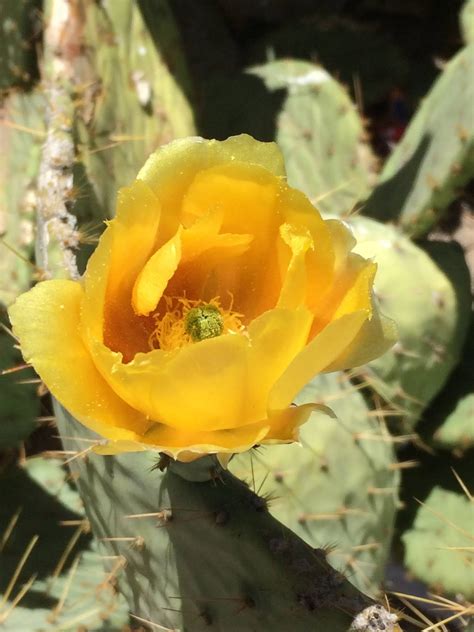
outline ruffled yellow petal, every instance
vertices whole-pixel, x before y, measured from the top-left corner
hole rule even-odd
[[[347,369],[360,366],[380,356],[387,351],[394,345],[398,338],[398,331],[394,322],[374,310],[372,318],[364,323],[356,337],[348,347],[343,351],[341,355],[330,364],[324,371],[328,372]]]
[[[334,321],[344,315],[361,310],[366,310],[370,318],[372,311],[372,291],[373,281],[377,268],[377,264],[370,262],[365,262],[357,277],[349,288],[336,310],[333,316]]]
[[[152,419],[162,421],[175,428],[192,431],[203,430],[214,430],[232,427],[258,420],[258,417],[248,418],[246,395],[248,380],[248,341],[244,336],[228,334],[206,340],[169,352],[157,350],[144,354],[138,354],[129,364],[122,364],[120,357],[98,344],[92,349],[96,362],[100,365],[102,373],[116,393],[131,406],[140,410]]]
[[[138,451],[145,449],[151,449],[166,453],[173,458],[188,462],[207,454],[244,452],[260,442],[269,431],[269,422],[265,421],[228,430],[218,430],[209,432],[177,430],[158,423],[151,427],[149,432],[136,443],[117,441],[112,441],[96,447],[94,451],[104,454],[117,454],[121,452]]]
[[[202,341],[172,352],[157,350],[136,356],[132,362],[123,364],[119,355],[96,343],[92,350],[96,363],[114,391],[130,405],[149,417],[181,430],[208,431],[243,426],[267,417],[268,394],[273,384],[305,345],[313,317],[306,309],[294,310],[275,309],[264,314],[250,324],[247,334],[230,334]]]
[[[186,225],[181,215],[183,197],[197,174],[206,169],[239,161],[257,167],[262,167],[277,177],[285,177],[283,158],[276,143],[262,143],[245,134],[232,137],[224,141],[206,140],[199,137],[180,139],[160,148],[152,154],[138,174],[138,178],[146,182],[154,191],[162,203],[163,213],[160,229],[161,244],[166,241],[175,233],[179,223]]]
[[[376,270],[376,265],[353,253],[349,252],[338,269],[334,271],[334,275],[331,286],[320,296],[315,296],[310,303],[310,308],[314,315],[312,330],[310,334],[310,340],[326,327],[330,322],[347,313],[361,309],[366,309],[369,315],[372,310],[371,296],[370,292],[372,280]]]
[[[283,218],[282,223],[291,226],[293,234],[302,236],[306,234],[311,237],[313,245],[307,249],[304,260],[306,275],[306,292],[305,301],[307,306],[314,312],[313,305],[319,297],[324,295],[332,285],[334,273],[335,252],[331,233],[326,223],[321,217],[317,210],[301,192],[289,187],[283,187],[279,196],[276,210]],[[285,244],[285,251],[279,248],[281,277],[285,278],[290,262],[294,256],[294,249]]]
[[[276,211],[277,200],[284,183],[263,168],[237,162],[228,164],[201,171],[190,185],[183,200],[182,215],[185,223],[203,215],[218,211],[222,212],[222,221],[221,232],[232,234],[249,234],[255,237],[245,255],[239,260],[228,260],[212,271],[216,279],[216,285],[232,293],[237,311],[243,313],[249,321],[264,311],[275,306],[280,289],[281,281],[279,266],[273,252],[279,229],[283,216]]]
[[[167,294],[171,296],[184,296],[196,300],[210,301],[218,296],[224,304],[234,299],[233,286],[228,279],[224,283],[222,278],[224,269],[232,269],[235,277],[238,277],[242,262],[241,257],[247,253],[254,239],[253,235],[224,233],[202,242],[199,254],[182,262],[176,274],[171,280],[167,289]]]
[[[325,220],[325,224],[330,233],[334,251],[334,268],[336,275],[345,266],[346,260],[349,253],[357,243],[355,238],[350,228],[341,220],[329,219],[331,220]]]
[[[280,235],[284,242],[290,249],[292,254],[280,294],[278,302],[278,307],[292,309],[300,307],[306,303],[308,282],[307,266],[306,257],[308,252],[314,249],[314,243],[310,232],[306,229],[288,224],[282,224],[280,227]]]
[[[222,224],[223,214],[223,209],[214,209],[193,219],[192,223],[189,227],[184,224],[185,228],[182,235],[182,260],[186,261],[194,259],[207,249],[210,242],[214,241],[219,233]]]
[[[86,338],[93,340],[105,340],[107,346],[116,351],[121,351],[126,359],[131,359],[137,351],[147,351],[149,332],[146,327],[146,321],[135,314],[132,305],[132,294],[135,280],[154,251],[160,219],[160,207],[157,198],[146,184],[136,180],[133,185],[119,190],[116,217],[108,225],[101,237],[98,246],[89,260],[84,279],[85,293],[81,312]]]
[[[318,410],[333,417],[334,413],[328,407],[315,403],[309,403],[298,406],[292,406],[280,411],[276,411],[269,415],[270,430],[262,441],[263,444],[269,444],[288,443],[298,441],[299,437],[299,428],[308,421],[312,413]]]
[[[115,394],[98,372],[81,338],[79,330],[80,308],[83,292],[80,283],[64,280],[43,281],[27,293],[20,296],[10,308],[9,312],[15,335],[19,338],[25,360],[32,364],[53,395],[82,423],[105,438],[132,441],[147,430],[149,423],[143,414],[131,408]]]
[[[323,371],[335,361],[352,343],[358,334],[368,315],[365,310],[347,314],[332,322],[317,335],[301,352],[291,363],[280,378],[274,385],[269,395],[269,410],[281,410],[290,405],[296,395],[314,376]]]
[[[132,304],[134,309],[137,314],[146,316],[156,308],[168,283],[176,271],[178,267],[181,257],[181,242],[182,228],[180,227],[175,235],[152,255],[140,272],[133,286],[132,299]]]
[[[292,310],[276,308],[265,313],[251,323],[248,329],[248,336],[250,340],[249,359],[249,377],[246,395],[248,406],[253,411],[257,418],[267,416],[268,395],[274,383],[284,372],[293,359],[299,354],[306,344],[313,317],[310,312],[304,308]]]

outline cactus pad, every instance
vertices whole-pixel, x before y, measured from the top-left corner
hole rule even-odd
[[[383,225],[363,217],[355,217],[348,220],[358,241],[355,251],[366,257],[372,257],[379,264],[374,287],[382,311],[396,322],[399,330],[399,341],[393,349],[368,365],[368,371],[363,375],[382,396],[393,403],[405,413],[404,417],[407,429],[412,428],[422,411],[441,389],[458,361],[467,331],[470,300],[469,276],[460,250],[451,244],[440,244],[441,254],[440,263],[446,260],[449,265],[437,265],[429,255],[393,227]],[[456,287],[451,283],[450,275],[453,270],[457,277]]]
[[[120,556],[127,562],[118,580],[120,589],[125,595],[132,613],[159,626],[193,630],[224,629],[229,632],[277,628],[299,631],[320,630],[347,631],[354,616],[370,605],[370,601],[349,584],[345,577],[331,568],[321,553],[310,548],[294,534],[268,514],[265,501],[229,473],[208,468],[207,480],[203,480],[203,468],[199,461],[162,472],[153,467],[153,453],[129,454],[114,457],[88,456],[87,460],[76,459],[72,465],[96,537],[109,538],[105,544],[108,555]],[[58,424],[63,435],[76,438],[64,440],[69,449],[81,449],[83,439],[93,437],[92,433],[79,425],[63,410],[57,407]]]
[[[305,192],[322,211],[338,214],[349,212],[358,200],[367,195],[374,180],[375,160],[367,141],[363,123],[345,89],[321,67],[307,62],[286,60],[272,62],[251,69],[251,73],[262,78],[270,90],[286,89],[287,95],[278,117],[276,140],[283,152],[289,184]]]
[[[422,236],[436,223],[452,200],[456,198],[459,190],[472,176],[474,165],[474,118],[472,110],[474,99],[474,43],[462,50],[447,64],[431,90],[425,98],[402,139],[386,163],[381,175],[379,184],[368,199],[363,212],[382,221],[389,220],[399,223],[403,230],[414,236]]]
[[[81,524],[86,525],[82,503],[77,493],[67,481],[67,472],[60,460],[37,457],[27,461],[24,467],[11,468],[0,476],[0,485],[2,501],[0,509],[0,533],[4,536],[16,515],[16,520],[8,538],[0,541],[0,592],[7,590],[19,562],[31,542],[38,536],[12,590],[6,603],[0,607],[0,626],[5,632],[59,630],[77,630],[82,625],[92,632],[115,632],[129,621],[125,603],[116,594],[103,569],[101,559],[89,537],[81,534]],[[23,587],[27,585],[31,577],[32,583],[19,602],[15,602]],[[64,564],[59,568],[64,555]]]
[[[467,599],[474,599],[473,565],[474,555],[472,544],[472,529],[474,522],[474,502],[460,493],[448,491],[436,486],[419,509],[412,529],[406,532],[403,537],[405,548],[405,563],[413,574],[441,592],[453,594],[460,593]]]
[[[316,412],[310,421],[301,428],[301,444],[275,446],[236,456],[229,466],[238,475],[245,478],[270,500],[269,507],[272,514],[315,548],[329,547],[329,560],[335,567],[351,573],[352,580],[360,589],[376,593],[379,589],[389,549],[397,499],[398,473],[391,468],[395,458],[391,440],[376,412],[369,410],[362,396],[343,373],[320,376],[311,382],[298,397],[297,403],[319,402],[329,406],[336,412],[337,420]]]

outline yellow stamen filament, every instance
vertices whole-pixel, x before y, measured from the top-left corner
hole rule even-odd
[[[162,310],[154,316],[156,325],[148,341],[151,349],[161,349],[165,351],[169,351],[189,345],[199,341],[190,325],[194,320],[194,315],[212,310],[217,310],[219,316],[219,327],[221,335],[232,333],[240,333],[245,329],[241,321],[243,315],[232,310],[233,299],[227,309],[221,306],[219,297],[214,298],[209,301],[193,300],[182,297],[172,297],[164,296],[165,314]],[[204,339],[211,336],[203,336]]]

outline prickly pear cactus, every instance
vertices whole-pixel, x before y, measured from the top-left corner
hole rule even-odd
[[[22,291],[26,290],[35,274],[35,267],[29,260],[34,249],[34,209],[36,201],[36,180],[39,168],[41,145],[44,139],[44,125],[43,118],[44,98],[39,92],[26,93],[14,92],[7,96],[3,104],[3,124],[0,138],[0,304],[8,306]]]
[[[28,87],[38,78],[37,58],[36,51],[41,30],[41,0],[2,0],[0,19],[0,91],[9,89],[13,87]]]
[[[464,4],[460,13],[460,25],[464,40],[466,44],[470,44],[474,42],[474,0],[465,0]]]
[[[458,459],[474,447],[474,365],[472,361],[474,350],[474,320],[471,319],[471,326],[463,350],[461,360],[452,373],[444,388],[424,414],[424,422],[421,428],[423,439],[431,444],[437,449],[451,450]],[[470,459],[467,453],[466,458]]]
[[[265,500],[229,473],[220,470],[209,456],[192,464],[173,465],[164,472],[152,468],[156,461],[150,453],[129,454],[116,457],[95,456],[89,453],[87,459],[76,458],[71,465],[85,504],[93,530],[103,543],[107,553],[122,561],[123,571],[117,576],[119,588],[126,597],[133,615],[158,626],[194,631],[213,629],[235,632],[266,629],[319,630],[348,630],[357,614],[373,604],[328,564],[323,551],[315,551],[268,514]],[[64,410],[56,407],[58,423],[67,450],[87,450],[94,435],[74,421]],[[388,629],[395,629],[394,617]]]
[[[43,97],[37,92],[26,93],[13,92],[4,97],[2,127],[0,135],[0,321],[4,326],[9,326],[5,308],[13,302],[18,295],[29,287],[32,280],[41,275],[32,262],[35,235],[33,214],[36,198],[36,183],[44,125],[42,118]],[[25,438],[37,427],[36,418],[39,412],[39,403],[35,385],[21,383],[35,376],[32,371],[2,373],[22,364],[21,355],[14,347],[15,340],[0,328],[0,449],[12,447]]]
[[[359,200],[367,195],[374,181],[376,162],[367,141],[363,123],[345,88],[329,75],[324,68],[307,62],[285,60],[268,63],[251,69],[251,73],[262,78],[270,90],[286,89],[286,97],[277,120],[276,140],[283,152],[289,184],[305,192],[322,211],[338,214],[349,212]]]
[[[473,425],[474,413],[474,393],[471,393],[460,400],[457,404],[453,412],[446,418],[444,423],[437,431],[434,436],[434,440],[437,445],[446,448],[462,450],[466,450],[474,446],[474,429]]]
[[[357,239],[356,252],[366,257],[373,257],[378,264],[375,290],[382,310],[397,323],[399,331],[399,341],[393,349],[368,365],[360,374],[387,400],[400,410],[406,431],[412,429],[424,409],[442,388],[460,357],[468,326],[470,310],[470,288],[469,275],[461,251],[453,244],[430,245],[432,253],[438,252],[439,265],[425,252],[393,227],[384,225],[363,217],[354,217],[347,220]],[[456,277],[456,283],[452,278],[453,273]]]
[[[366,202],[364,209],[365,214],[384,221],[388,220],[396,222],[410,235],[418,237],[424,235],[438,220],[451,201],[456,198],[459,190],[472,176],[474,165],[474,117],[472,113],[472,104],[474,100],[474,44],[470,44],[458,53],[446,66],[430,92],[425,98],[408,128],[403,138],[387,161],[381,174],[380,182]]]
[[[75,212],[80,221],[110,217],[115,206],[115,197],[118,187],[134,179],[138,170],[150,153],[160,145],[178,137],[192,135],[194,131],[193,116],[185,95],[178,82],[187,85],[184,63],[180,55],[179,41],[169,42],[170,37],[178,37],[166,0],[159,0],[152,10],[141,11],[142,6],[146,9],[146,3],[118,2],[104,4],[90,3],[85,7],[84,24],[84,42],[89,54],[83,72],[83,85],[79,86],[80,96],[78,114],[76,121],[78,140],[79,160],[74,171],[77,192]],[[170,60],[168,50],[172,47],[174,58]],[[173,75],[168,65],[172,63]]]
[[[474,555],[472,544],[472,529],[474,522],[474,503],[472,498],[460,493],[445,490],[440,487],[434,487],[427,500],[419,507],[413,527],[402,536],[405,547],[405,563],[414,575],[442,593],[460,594],[466,599],[474,599],[473,565]]]
[[[40,409],[40,402],[36,392],[36,385],[31,383],[22,383],[35,377],[33,370],[22,370],[18,372],[9,372],[15,367],[22,365],[21,355],[14,347],[14,341],[4,330],[0,328],[0,450],[13,447],[30,434],[37,426],[37,419]],[[6,319],[0,310],[0,322],[6,323]]]
[[[87,523],[79,495],[71,486],[61,460],[37,457],[27,461],[23,467],[13,467],[2,474],[0,481],[2,488],[2,500],[0,511],[0,594],[0,626],[5,632],[59,630],[76,630],[83,626],[92,632],[116,632],[129,621],[126,604],[113,589],[113,576],[103,570],[102,560],[87,534]],[[19,563],[24,556],[25,562],[14,582]]]
[[[351,580],[362,590],[376,594],[379,590],[389,552],[394,518],[396,509],[399,477],[391,438],[384,426],[383,411],[370,410],[363,397],[349,381],[344,373],[319,376],[298,395],[298,403],[320,402],[331,407],[337,415],[337,420],[318,413],[301,429],[301,444],[275,446],[236,456],[229,466],[238,477],[244,478],[264,496],[269,498],[269,511],[314,548],[327,548],[329,561],[335,568],[351,573]]]

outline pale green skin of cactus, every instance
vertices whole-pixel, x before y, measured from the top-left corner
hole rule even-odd
[[[474,596],[474,586],[472,569],[474,562],[474,553],[472,549],[472,529],[474,522],[474,503],[459,491],[459,493],[435,487],[418,510],[413,527],[402,536],[405,547],[405,563],[410,571],[418,578],[445,594],[462,594],[466,600],[472,600]],[[460,547],[457,551],[446,547]]]
[[[470,44],[474,42],[474,0],[465,0],[464,4],[460,13],[460,25],[464,40],[466,44]]]
[[[255,451],[238,455],[231,461],[230,469],[270,499],[269,511],[313,547],[329,547],[329,561],[336,568],[351,574],[351,581],[365,592],[378,593],[389,551],[396,508],[399,474],[389,467],[396,459],[392,445],[382,422],[371,414],[360,392],[356,391],[343,373],[321,375],[311,382],[297,398],[297,403],[318,402],[331,407],[337,416],[336,420],[320,413],[313,413],[310,421],[301,428],[300,444],[262,447]],[[361,550],[356,549],[358,545],[367,545]]]
[[[43,116],[44,98],[39,92],[25,93],[13,92],[6,96],[3,105],[6,119],[17,125],[37,131],[37,135],[26,132],[20,132],[10,127],[1,127],[0,185],[0,235],[4,243],[0,243],[0,322],[8,326],[6,309],[20,293],[28,289],[35,273],[35,266],[29,262],[34,248],[34,229],[33,216],[36,180],[40,158],[40,151],[43,140],[41,134],[44,128]],[[18,384],[19,380],[34,377],[33,370],[0,377],[0,449],[13,447],[30,434],[37,426],[35,419],[39,413],[39,401],[36,395],[36,385]],[[0,329],[0,370],[9,369],[22,363],[21,355],[14,347],[15,341],[4,331]]]
[[[302,191],[324,212],[339,214],[349,212],[358,200],[367,196],[374,178],[375,160],[366,141],[363,123],[345,89],[320,66],[302,61],[276,61],[250,69],[251,73],[261,78],[270,90],[286,89],[286,97],[277,118],[276,141],[283,152],[289,184]]]
[[[374,389],[403,412],[404,430],[410,431],[419,419],[423,410],[442,388],[459,359],[467,331],[470,308],[469,275],[461,253],[453,244],[440,244],[440,266],[424,251],[394,227],[361,217],[354,217],[347,220],[357,240],[356,252],[366,257],[372,257],[378,265],[374,288],[381,311],[394,320],[399,330],[399,341],[391,350],[369,364],[361,373]],[[450,276],[452,271],[457,276],[454,285]]]
[[[0,305],[9,306],[18,295],[29,287],[35,269],[33,265],[28,263],[34,249],[34,221],[33,214],[35,202],[35,187],[39,167],[41,146],[44,139],[41,134],[44,130],[44,98],[40,92],[25,93],[13,92],[5,98],[3,105],[5,112],[5,118],[15,125],[23,126],[38,133],[35,134],[17,130],[12,127],[2,126],[1,135],[0,182],[0,234],[5,243],[12,248],[14,252],[0,242]]]
[[[153,467],[158,457],[151,452],[107,457],[90,454],[86,460],[76,459],[71,465],[96,537],[141,537],[144,546],[131,548],[128,542],[112,541],[103,543],[103,554],[124,556],[128,564],[118,578],[120,591],[126,596],[131,612],[165,627],[194,631],[215,629],[233,632],[267,629],[322,630],[344,631],[350,627],[353,616],[372,603],[343,577],[329,566],[322,551],[315,551],[268,513],[265,501],[229,473],[219,470],[216,460],[210,457],[161,472]],[[64,437],[78,437],[64,440],[66,449],[76,449],[83,445],[80,439],[94,436],[57,405],[58,426]],[[129,517],[144,512],[152,515],[133,518]]]
[[[167,2],[161,0],[150,13],[145,11],[147,19],[145,23],[137,3],[114,2],[102,7],[95,3],[87,4],[85,39],[89,46],[91,80],[99,78],[105,87],[102,91],[90,118],[86,117],[75,121],[81,160],[77,166],[75,175],[82,192],[77,201],[74,213],[88,221],[90,214],[103,219],[113,216],[117,189],[131,182],[147,158],[160,145],[177,138],[195,134],[193,115],[185,95],[174,77],[178,75],[182,84],[188,83],[177,32]],[[109,136],[122,134],[127,140],[115,143]],[[172,49],[173,60],[164,59],[168,49]],[[174,75],[168,70],[167,61],[172,61]],[[160,49],[156,49],[156,40],[160,45]]]
[[[25,384],[19,383],[18,373],[12,373],[8,375],[0,375],[0,450],[16,446],[33,431],[37,428],[37,418],[40,412],[40,402],[36,394],[36,384]],[[14,347],[14,341],[4,330],[0,329],[0,371],[22,364],[21,354]],[[34,379],[35,375],[33,370],[21,370],[21,380]]]
[[[472,176],[474,168],[474,118],[472,114],[472,104],[474,100],[474,44],[470,43],[448,62],[433,87],[423,101],[402,139],[387,161],[382,171],[379,183],[364,205],[364,213],[381,221],[396,221],[406,233],[418,237],[424,235],[439,219],[452,200],[456,198],[459,190]]]
[[[0,20],[0,91],[18,87],[23,88],[30,86],[37,77],[36,57],[37,39],[39,24],[39,16],[41,8],[41,0],[2,0]]]
[[[457,449],[462,451],[474,447],[474,430],[473,426],[474,412],[474,393],[471,393],[460,400],[454,410],[445,420],[443,424],[437,431],[434,436],[434,442],[437,446],[450,449]]]
[[[40,536],[29,556],[10,599],[0,611],[0,616],[12,606],[11,598],[16,596],[21,587],[33,574],[38,575],[30,590],[4,621],[1,628],[6,632],[60,630],[75,630],[82,624],[92,632],[115,632],[128,623],[128,609],[124,599],[109,586],[103,585],[107,578],[97,546],[88,536],[81,536],[65,562],[62,572],[56,577],[55,568],[78,526],[61,526],[58,522],[70,520],[78,522],[84,518],[84,508],[78,493],[67,482],[68,473],[61,460],[36,457],[27,461],[24,467],[19,467],[4,471],[0,477],[2,489],[2,501],[0,509],[0,530],[2,534],[16,512],[21,509],[18,520],[6,545],[0,552],[0,592],[6,586],[31,539],[35,534]],[[62,597],[66,600],[56,615],[55,609]],[[77,555],[79,558],[77,567],[73,569]]]

